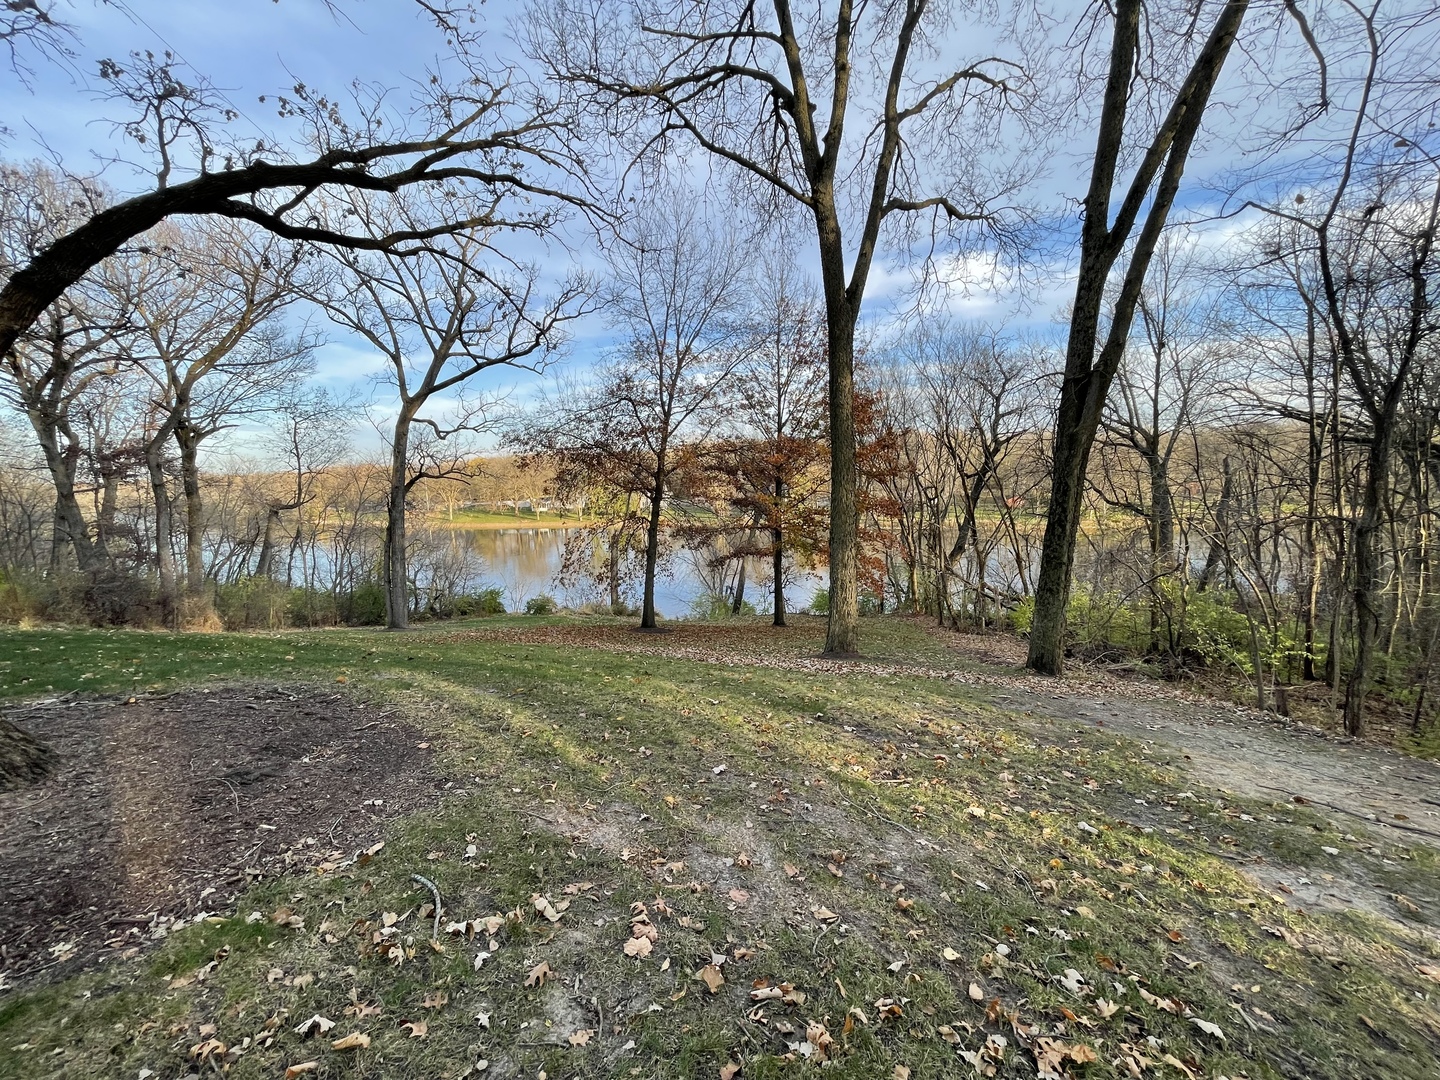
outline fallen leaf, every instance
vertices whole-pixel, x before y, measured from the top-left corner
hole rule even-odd
[[[983,989],[977,983],[973,982],[969,984],[968,993],[971,1000],[978,1002],[982,1001],[986,998]]]
[[[592,1029],[580,1029],[568,1036],[568,1042],[573,1047],[582,1047],[588,1044],[590,1040],[597,1032]]]
[[[942,955],[945,960],[952,962],[958,962],[961,958],[961,954],[950,947],[945,947],[942,952]]]
[[[284,1075],[284,1080],[294,1080],[294,1078],[315,1071],[319,1068],[319,1062],[312,1060],[292,1065],[286,1068]]]
[[[827,922],[838,920],[839,916],[835,913],[826,907],[822,906],[812,910],[813,917],[818,921]]]
[[[294,1031],[303,1038],[315,1034],[324,1035],[335,1026],[335,1022],[318,1014],[316,1014],[295,1027]]]
[[[910,1080],[911,1071],[906,1065],[895,1064],[892,1075],[894,1080]]]
[[[697,972],[695,978],[705,984],[710,993],[714,994],[726,982],[719,968],[712,964],[707,964]]]
[[[649,956],[653,948],[651,941],[648,937],[632,937],[624,943],[623,949],[624,955],[641,958]]]
[[[524,982],[524,986],[536,988],[543,986],[546,978],[556,975],[547,962],[542,962],[529,972]]]
[[[402,1024],[401,1027],[409,1031],[409,1037],[422,1039],[426,1037],[428,1033],[428,1025],[424,1020]]]
[[[432,1009],[437,1009],[443,1007],[448,1001],[448,995],[442,992],[435,992],[424,999],[421,1004],[421,1008]]]
[[[1435,982],[1440,983],[1440,966],[1428,965],[1417,965],[1416,971],[1420,974]]]
[[[719,1080],[731,1080],[741,1072],[741,1065],[733,1061],[726,1061],[728,1062],[719,1069]]]
[[[1191,1022],[1206,1033],[1223,1041],[1225,1038],[1223,1032],[1219,1026],[1200,1017],[1191,1017]]]
[[[357,1049],[368,1048],[372,1041],[368,1034],[356,1032],[335,1040],[331,1045],[333,1051],[345,1051]]]

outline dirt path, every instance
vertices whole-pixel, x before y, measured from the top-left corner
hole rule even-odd
[[[343,855],[376,839],[381,822],[434,801],[440,782],[421,734],[409,724],[339,693],[300,688],[247,686],[186,691],[158,697],[64,700],[7,706],[4,713],[53,749],[57,763],[50,777],[0,795],[0,988],[11,978],[72,970],[94,959],[126,954],[164,936],[179,921],[225,907],[248,882]]]
[[[1347,832],[1366,827],[1382,838],[1401,844],[1425,843],[1440,849],[1440,765],[1381,748],[1336,739],[1285,726],[1236,707],[1158,701],[1135,702],[1118,693],[1094,694],[1094,688],[1081,684],[1058,691],[1022,693],[1008,690],[994,695],[993,700],[1004,707],[1093,730],[1115,731],[1141,741],[1208,786],[1256,798],[1309,803]]]

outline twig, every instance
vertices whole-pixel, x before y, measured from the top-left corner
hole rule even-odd
[[[234,802],[235,812],[238,817],[240,811],[238,795],[238,790],[232,782],[223,777],[215,776],[201,778],[201,782],[216,781],[223,783],[229,788]]]
[[[434,926],[431,939],[438,939],[441,905],[441,895],[437,885],[425,876],[415,873],[411,875],[411,880],[428,888],[433,896],[434,904]]]

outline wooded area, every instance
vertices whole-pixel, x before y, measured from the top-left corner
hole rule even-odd
[[[447,51],[408,98],[363,85],[337,97],[300,85],[279,99],[275,142],[240,140],[227,96],[173,55],[140,53],[100,65],[121,137],[151,165],[149,181],[124,188],[41,161],[0,166],[0,391],[8,407],[0,483],[0,563],[5,618],[189,627],[409,621],[485,611],[483,573],[446,532],[457,506],[552,508],[574,523],[563,574],[654,630],[656,567],[684,548],[713,570],[718,603],[738,612],[761,593],[777,627],[809,600],[784,593],[795,568],[828,566],[826,655],[863,651],[862,612],[923,612],[945,625],[1026,633],[1030,668],[1059,674],[1067,652],[1149,663],[1173,677],[1204,668],[1247,682],[1257,708],[1286,712],[1288,686],[1319,685],[1356,735],[1377,687],[1416,731],[1432,723],[1440,617],[1433,532],[1440,459],[1440,326],[1435,316],[1440,198],[1435,12],[1404,6],[1121,3],[1072,15],[1059,48],[1020,10],[978,14],[932,0],[830,5],[535,1],[514,24],[529,68],[501,68],[462,12],[425,5]],[[61,9],[18,5],[1,16],[15,76],[68,50]],[[337,335],[380,361],[368,394],[337,395],[313,380],[316,353]],[[1067,298],[1059,319],[965,317],[964,297],[1002,285],[1033,296],[1042,285]],[[877,272],[910,280],[905,301],[866,319]],[[578,325],[604,325],[605,343],[584,356],[570,335]],[[353,432],[368,421],[384,451],[357,454]],[[1067,155],[1084,161],[1078,181],[1047,166]],[[1194,157],[1207,161],[1206,191],[1184,179]],[[582,234],[600,258],[567,257]],[[990,43],[967,56],[967,31]]]

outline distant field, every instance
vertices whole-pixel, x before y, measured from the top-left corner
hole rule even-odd
[[[442,511],[427,515],[426,521],[431,524],[460,528],[509,528],[542,526],[557,527],[578,525],[582,523],[578,517],[547,512],[537,513],[529,510],[513,511],[494,511],[470,508],[455,511],[453,515]]]

